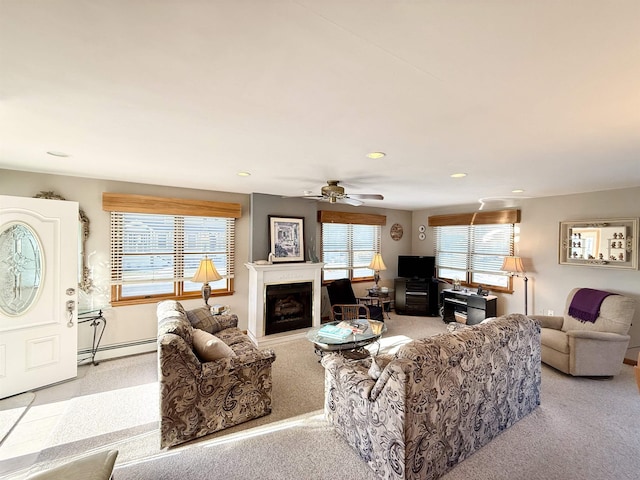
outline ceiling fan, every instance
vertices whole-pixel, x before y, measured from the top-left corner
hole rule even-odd
[[[326,185],[321,188],[321,194],[317,195],[305,194],[303,198],[311,198],[332,203],[343,203],[354,206],[361,206],[364,202],[360,200],[382,200],[385,198],[380,194],[346,194],[344,188],[339,184],[340,180],[328,180]]]

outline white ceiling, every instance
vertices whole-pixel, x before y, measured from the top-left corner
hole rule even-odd
[[[410,210],[517,196],[533,197],[640,186],[640,1],[476,0],[290,0],[0,0],[0,168],[214,190],[296,196],[307,190],[317,194],[327,179],[342,179],[349,193],[382,193],[385,201],[367,201],[367,205]],[[386,158],[374,161],[364,156],[368,151],[386,151]],[[68,159],[46,155],[47,151],[66,152]],[[448,175],[465,171],[467,178],[453,180]],[[236,176],[240,170],[252,172],[250,178]]]

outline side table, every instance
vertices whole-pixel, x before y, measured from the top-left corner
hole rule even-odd
[[[93,328],[93,338],[91,351],[91,355],[79,361],[81,363],[91,358],[91,361],[94,366],[100,364],[94,360],[107,324],[107,321],[103,314],[103,307],[95,309],[79,310],[78,315],[78,324],[89,323],[89,326]]]
[[[390,318],[389,312],[391,309],[391,305],[393,290],[386,292],[377,292],[369,289],[367,296],[362,297],[358,297],[358,302],[367,305],[374,305],[382,307],[383,313],[386,313],[387,318]]]

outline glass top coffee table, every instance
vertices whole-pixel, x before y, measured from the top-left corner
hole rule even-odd
[[[312,328],[307,334],[307,339],[313,343],[317,354],[321,356],[330,352],[339,352],[351,358],[367,358],[370,354],[364,347],[378,341],[385,332],[387,328],[384,322],[373,320],[361,319],[349,321],[362,332],[350,332],[342,338],[335,336],[324,335],[322,329],[326,326],[336,326],[342,322],[330,322],[317,327]]]

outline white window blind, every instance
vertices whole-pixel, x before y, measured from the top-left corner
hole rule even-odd
[[[324,280],[333,280],[341,278],[348,278],[352,279],[369,278],[373,276],[373,271],[368,267],[375,254],[380,251],[381,226],[377,225],[334,223],[322,223],[321,227],[322,231],[322,260],[325,264],[323,275]]]
[[[506,288],[510,285],[507,273],[500,271],[505,257],[513,254],[514,224],[484,224],[482,225],[469,225],[439,226],[435,227],[436,238],[436,260],[438,277],[451,280],[458,279],[471,285],[483,285]]]
[[[115,301],[139,298],[151,298],[199,294],[202,284],[190,282],[197,269],[200,261],[206,255],[213,260],[217,270],[224,278],[210,284],[213,293],[231,291],[231,280],[234,275],[235,218],[207,217],[115,212],[111,212],[111,260],[112,284],[118,286]]]

